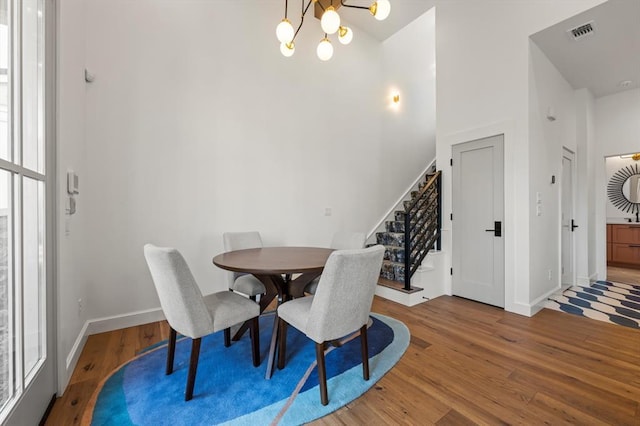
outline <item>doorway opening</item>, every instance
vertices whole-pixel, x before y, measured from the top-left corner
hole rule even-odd
[[[640,155],[634,153],[605,157],[607,190],[606,213],[606,220],[607,232],[606,236],[607,254],[607,280],[616,282],[636,284],[640,283]]]

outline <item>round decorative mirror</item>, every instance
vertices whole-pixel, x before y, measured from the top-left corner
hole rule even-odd
[[[637,214],[640,210],[640,168],[637,163],[622,168],[613,175],[609,181],[607,189],[608,196],[613,205],[624,212]]]

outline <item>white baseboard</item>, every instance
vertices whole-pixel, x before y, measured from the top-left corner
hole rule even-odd
[[[592,282],[591,277],[586,277],[582,276],[576,278],[576,285],[579,286],[589,286],[591,283]]]
[[[165,318],[164,314],[160,308],[155,308],[126,314],[87,320],[78,335],[66,359],[64,370],[58,377],[58,389],[59,395],[62,395],[71,377],[79,359],[81,353],[86,343],[88,336],[96,334],[120,329],[149,323],[164,320]]]
[[[557,288],[551,290],[547,292],[530,303],[529,312],[530,312],[528,316],[532,316],[536,314],[545,307],[546,302],[549,297],[553,294],[562,290]]]
[[[90,320],[87,329],[87,335],[91,335],[145,324],[160,321],[165,319],[164,314],[160,308],[145,310],[126,314],[106,317]]]

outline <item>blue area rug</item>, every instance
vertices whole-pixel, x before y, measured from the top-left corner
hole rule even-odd
[[[607,281],[597,281],[588,287],[574,286],[566,290],[561,294],[551,296],[544,307],[564,312],[587,317],[593,319],[636,329],[640,329],[640,285],[618,283]]]
[[[264,425],[269,424],[298,425],[325,416],[357,398],[370,388],[396,364],[408,347],[410,335],[406,326],[397,320],[377,314],[372,314],[368,332],[370,364],[370,381],[363,381],[359,337],[346,337],[344,346],[327,349],[326,359],[329,405],[324,406],[320,404],[314,343],[292,327],[288,327],[286,367],[282,370],[275,369],[272,379],[264,379],[273,315],[261,316],[261,365],[255,369],[251,363],[250,340],[247,335],[227,349],[223,345],[223,337],[221,332],[203,338],[193,400],[184,402],[184,391],[191,343],[190,339],[179,340],[176,346],[174,374],[168,376],[164,374],[166,358],[166,344],[152,349],[120,367],[107,379],[94,397],[95,404],[91,420],[91,425]]]

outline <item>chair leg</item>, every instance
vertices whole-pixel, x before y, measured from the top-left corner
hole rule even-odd
[[[231,343],[230,328],[227,328],[223,330],[224,336],[224,345],[225,347],[229,347]]]
[[[284,320],[280,318],[278,326],[279,328],[278,333],[279,337],[278,358],[278,363],[277,365],[278,369],[283,369],[285,365],[286,351],[287,324]]]
[[[326,376],[325,362],[324,351],[325,344],[324,343],[316,343],[316,353],[318,373],[318,377],[320,392],[320,397],[322,405],[327,405],[328,403]]]
[[[252,358],[254,367],[260,366],[260,355],[259,332],[259,317],[256,317],[251,320],[250,333],[252,349]]]
[[[170,327],[170,333],[167,350],[167,354],[166,369],[165,374],[168,375],[172,374],[173,370],[174,358],[175,353],[176,337],[176,330]]]
[[[188,401],[192,399],[199,356],[201,342],[201,338],[197,338],[192,340],[192,344],[190,361],[185,395],[185,401]]]
[[[363,372],[363,376],[364,380],[369,380],[369,375],[368,350],[367,323],[361,327],[360,331],[362,358]]]

